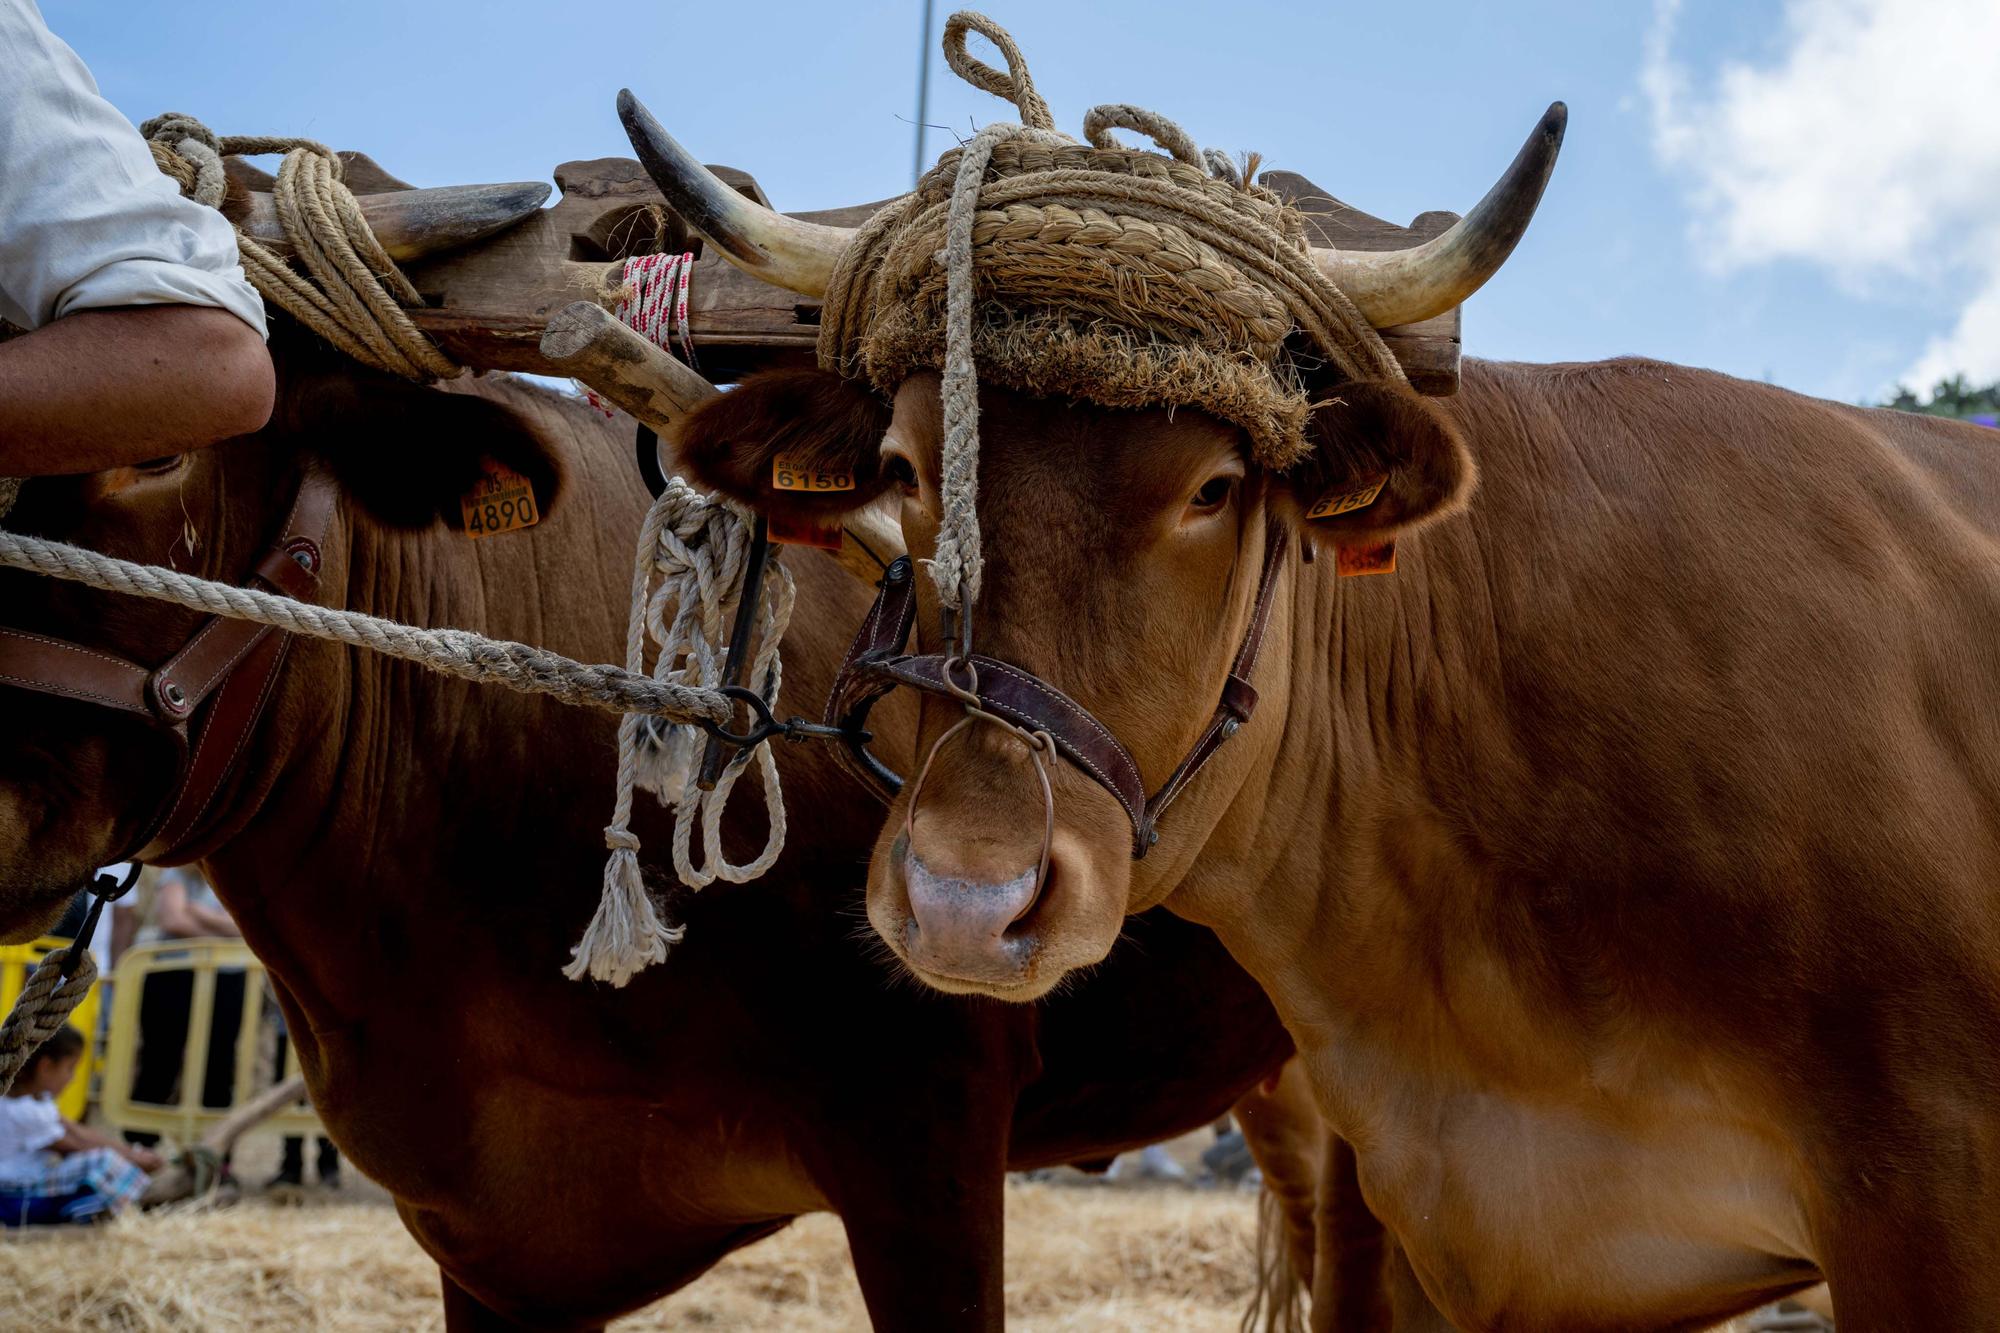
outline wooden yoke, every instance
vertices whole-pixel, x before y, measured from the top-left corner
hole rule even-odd
[[[637,162],[624,157],[564,163],[553,174],[563,193],[558,202],[512,228],[472,247],[409,264],[405,269],[428,305],[412,317],[448,354],[472,366],[554,375],[575,373],[542,353],[541,342],[551,319],[574,301],[612,304],[625,258],[641,254],[695,252],[698,256],[690,286],[690,318],[699,371],[712,382],[725,383],[767,366],[811,364],[821,302],[762,283],[710,253],[669,208]],[[1390,250],[1413,247],[1445,231],[1457,217],[1449,212],[1427,212],[1406,229],[1362,213],[1294,173],[1273,171],[1262,180],[1301,209],[1316,243],[1354,250]],[[1418,390],[1436,396],[1456,392],[1461,341],[1458,309],[1431,320],[1382,332]],[[882,206],[881,202],[795,215],[805,220],[853,227]],[[712,167],[718,176],[760,204],[769,202],[750,175],[725,167]]]

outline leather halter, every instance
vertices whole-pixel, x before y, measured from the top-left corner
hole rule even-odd
[[[1133,826],[1133,858],[1142,858],[1158,838],[1156,826],[1161,815],[1210,757],[1250,719],[1259,697],[1250,682],[1265,631],[1287,538],[1282,527],[1268,525],[1262,571],[1250,620],[1208,725],[1160,789],[1149,796],[1135,761],[1114,734],[1077,701],[1021,668],[975,652],[965,659],[975,667],[973,691],[983,708],[1028,732],[1046,732],[1064,757],[1118,800]],[[956,655],[904,653],[915,615],[914,566],[902,555],[885,570],[874,605],[855,638],[830,693],[823,722],[839,730],[845,743],[838,752],[848,770],[886,802],[902,787],[902,779],[868,751],[863,723],[874,702],[899,685],[958,699],[960,690],[949,674],[963,669]]]
[[[0,627],[0,685],[79,700],[143,719],[175,741],[178,774],[128,852],[115,859],[172,864],[203,830],[217,795],[238,760],[267,703],[292,638],[286,632],[244,621],[212,616],[156,669],[113,654],[48,636]],[[323,541],[338,499],[337,483],[322,470],[308,469],[277,538],[244,583],[303,601],[314,601],[324,560]]]

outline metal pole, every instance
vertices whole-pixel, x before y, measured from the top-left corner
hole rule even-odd
[[[920,51],[917,84],[917,101],[915,119],[913,185],[920,179],[927,166],[925,147],[928,113],[928,87],[932,40],[933,0],[919,0],[922,10]]]

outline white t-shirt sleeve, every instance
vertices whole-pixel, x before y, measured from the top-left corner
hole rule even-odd
[[[181,197],[174,182],[158,170],[145,143],[126,119],[99,94],[94,79],[73,51],[49,31],[33,0],[0,0],[0,193],[0,317],[30,330],[77,310],[136,305],[183,304],[224,308],[266,334],[263,302],[242,271],[233,229],[217,211]]]
[[[0,1161],[26,1154],[38,1153],[56,1143],[65,1133],[59,1110],[51,1100],[39,1097],[11,1097],[0,1097]]]

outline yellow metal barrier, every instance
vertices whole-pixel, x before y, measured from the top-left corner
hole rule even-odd
[[[67,1021],[85,1036],[85,1048],[75,1074],[56,1099],[59,1110],[68,1120],[81,1121],[86,1113],[92,1072],[100,1062],[98,1027],[102,986],[101,981],[93,985]],[[0,946],[0,1013],[8,1012],[23,988],[28,974],[47,952],[66,945],[70,941],[44,936],[30,944]]]
[[[257,1055],[268,1003],[263,966],[243,943],[231,940],[169,940],[134,946],[121,958],[113,974],[113,1005],[100,1094],[104,1118],[117,1128],[167,1134],[184,1143],[196,1140],[203,1130],[220,1121],[231,1108],[202,1106],[218,974],[238,970],[245,978],[241,1021],[235,1034],[219,1033],[214,1036],[236,1043],[230,1105],[246,1103],[257,1091]],[[179,1096],[177,1104],[137,1102],[131,1096],[140,1039],[140,1007],[146,978],[175,972],[192,973],[191,1008],[180,1064]],[[319,1134],[322,1128],[308,1105],[281,1111],[265,1124],[289,1134]],[[271,1072],[270,1082],[297,1072],[296,1052],[288,1044],[285,1069]]]

